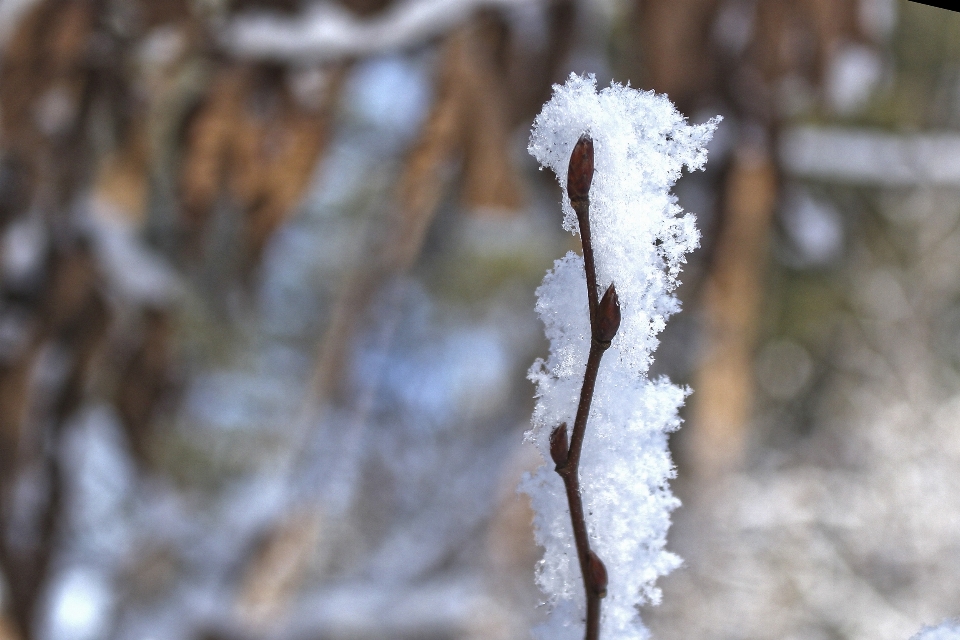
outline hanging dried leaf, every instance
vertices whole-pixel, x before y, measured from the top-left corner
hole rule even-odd
[[[215,204],[225,196],[243,212],[242,252],[245,269],[255,266],[267,240],[294,209],[308,184],[318,158],[326,144],[330,123],[343,76],[343,68],[327,69],[328,82],[317,106],[300,104],[285,79],[285,72],[277,68],[247,65],[225,69],[214,83],[208,97],[191,122],[187,135],[181,179],[187,234],[192,240],[194,253],[198,251]]]
[[[451,37],[445,46],[437,84],[436,98],[421,132],[407,157],[397,188],[397,205],[387,223],[387,231],[383,241],[386,257],[384,261],[388,269],[407,270],[419,254],[422,242],[447,180],[446,171],[456,149],[460,125],[464,88],[460,81],[459,70],[463,35]]]
[[[489,63],[478,60],[483,50],[476,43],[477,33],[472,25],[449,34],[443,46],[436,84],[436,97],[420,133],[408,154],[396,188],[395,206],[390,211],[382,229],[376,230],[364,255],[372,257],[359,266],[343,287],[321,346],[311,386],[316,401],[322,403],[339,393],[338,386],[354,332],[358,327],[375,292],[392,275],[406,272],[415,264],[445,188],[451,180],[451,167],[459,152],[464,153],[464,200],[470,205],[501,210],[517,208],[523,203],[509,151],[508,134],[495,80],[489,69]]]
[[[224,182],[230,153],[231,135],[243,135],[242,113],[239,107],[244,86],[244,70],[236,68],[225,71],[212,83],[208,99],[199,109],[189,126],[182,163],[181,186],[187,237],[193,239],[191,248],[197,249],[197,240]]]
[[[144,225],[148,193],[148,155],[146,133],[141,127],[137,127],[128,133],[126,145],[110,154],[104,159],[96,180],[94,192],[97,198],[110,205],[111,210],[116,211],[139,226]]]
[[[0,369],[0,489],[4,494],[10,487],[9,483],[19,465],[20,440],[22,436],[22,424],[26,414],[28,397],[29,377],[35,354],[35,348],[29,348],[22,351],[14,360],[4,363]]]

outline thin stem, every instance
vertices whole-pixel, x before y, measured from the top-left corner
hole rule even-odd
[[[591,586],[589,582],[589,574],[587,570],[587,563],[589,546],[582,502],[579,487],[579,478],[576,472],[567,472],[557,469],[564,482],[573,525],[573,532],[586,593],[589,605]]]
[[[586,133],[578,142],[571,156],[568,178],[568,192],[572,206],[577,214],[582,244],[587,285],[591,332],[591,344],[568,451],[566,445],[566,424],[560,425],[551,437],[551,454],[556,464],[556,470],[563,480],[567,496],[575,542],[585,590],[586,608],[585,640],[599,640],[600,614],[600,601],[606,592],[606,572],[601,561],[590,548],[580,488],[579,467],[581,452],[601,359],[617,331],[620,321],[619,304],[614,286],[610,287],[598,302],[597,278],[589,222],[589,190],[593,174],[593,142]]]
[[[585,590],[587,609],[585,640],[599,640],[599,633],[600,596],[591,581],[588,563],[589,551],[589,543],[577,470],[568,468],[564,469],[557,469],[564,482],[570,512],[578,558]]]
[[[596,585],[592,584],[589,563],[590,548],[579,482],[579,461],[589,413],[600,363],[603,354],[608,346],[593,340],[591,345],[568,454],[565,464],[557,466],[556,470],[563,479],[566,491],[577,552],[586,595],[587,612],[585,640],[599,640],[600,596]]]
[[[583,250],[583,254],[586,277],[591,327],[593,327],[598,303],[598,289],[589,218],[589,199],[573,205],[577,214]]]
[[[595,340],[592,340],[583,382],[576,416],[571,437],[570,446],[566,467],[574,473],[578,472],[579,464],[589,411],[591,406],[601,359],[608,345],[603,345]]]
[[[582,245],[587,284],[591,326],[592,328],[598,304],[598,290],[590,228],[589,209],[590,200],[589,196],[594,170],[594,156],[593,141],[589,134],[584,133],[579,138],[572,151],[568,169],[567,184],[567,192],[571,205],[577,216]]]
[[[599,640],[600,615],[600,596],[599,596],[588,591],[586,624],[585,637],[586,640]]]

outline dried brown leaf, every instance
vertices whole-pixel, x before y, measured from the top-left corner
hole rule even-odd
[[[255,265],[266,241],[295,208],[308,184],[319,156],[326,145],[330,125],[343,74],[342,68],[330,69],[326,90],[318,109],[309,109],[297,101],[281,71],[245,65],[224,70],[214,83],[208,98],[195,115],[187,133],[181,183],[188,235],[193,238],[196,249],[215,203],[225,195],[242,211],[244,230],[242,235],[244,262],[249,268]]]
[[[107,156],[102,163],[94,184],[94,192],[97,198],[111,205],[112,209],[128,217],[130,221],[140,226],[144,223],[147,203],[149,159],[148,154],[146,133],[143,128],[135,125],[133,131],[129,132],[124,145]]]

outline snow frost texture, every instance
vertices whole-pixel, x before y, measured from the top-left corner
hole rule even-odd
[[[960,619],[946,620],[937,627],[926,627],[913,637],[911,640],[960,640]]]
[[[646,376],[666,318],[680,309],[673,294],[686,254],[699,245],[694,215],[684,214],[669,190],[685,168],[701,169],[706,161],[706,148],[720,118],[692,127],[665,96],[613,84],[597,93],[595,77],[571,75],[566,84],[554,86],[554,94],[536,119],[528,149],[540,163],[555,173],[563,190],[564,229],[577,232],[577,220],[565,192],[570,154],[581,133],[589,133],[594,140],[595,172],[590,193],[590,219],[600,293],[612,282],[616,284],[623,316],[620,328],[601,364],[580,462],[581,488],[591,546],[605,563],[609,577],[608,595],[602,602],[601,634],[606,640],[648,639],[635,605],[661,600],[655,580],[678,566],[681,559],[664,549],[671,511],[679,505],[667,483],[676,473],[667,448],[667,434],[680,426],[677,410],[688,392],[664,379],[651,380]],[[549,435],[559,423],[573,424],[591,339],[583,259],[572,251],[556,262],[537,292],[537,308],[550,342],[550,358],[535,362],[529,374],[537,386],[538,401],[528,435],[549,462]],[[583,587],[562,480],[548,463],[526,478],[521,487],[533,500],[537,541],[545,550],[536,576],[552,610],[546,623],[533,632],[545,640],[581,639],[585,614]]]

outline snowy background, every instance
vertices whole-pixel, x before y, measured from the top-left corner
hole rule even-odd
[[[666,546],[685,563],[660,582],[664,602],[641,612],[655,639],[904,640],[960,611],[960,15],[913,3],[885,0],[787,1],[767,0],[191,0],[174,1],[0,0],[0,636],[1,640],[521,639],[544,617],[529,503],[515,488],[542,460],[523,440],[535,403],[526,370],[549,351],[533,296],[548,267],[579,243],[565,230],[556,179],[525,152],[535,114],[571,71],[667,93],[693,125],[722,114],[704,172],[684,173],[674,190],[682,207],[696,214],[703,237],[680,278],[682,311],[666,326],[650,373],[693,388],[670,444],[679,470],[673,489],[681,500]]]

